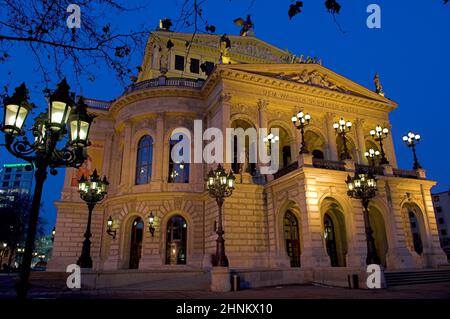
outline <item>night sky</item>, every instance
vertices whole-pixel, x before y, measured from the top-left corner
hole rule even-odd
[[[239,28],[233,24],[233,19],[252,14],[256,36],[269,43],[299,55],[316,56],[322,59],[324,66],[364,86],[373,89],[373,75],[378,72],[387,97],[398,103],[399,107],[391,115],[392,131],[399,168],[412,169],[412,154],[402,142],[402,135],[411,130],[421,134],[423,140],[418,147],[419,161],[427,172],[427,177],[438,182],[434,192],[450,189],[450,142],[448,132],[450,124],[450,4],[444,6],[442,0],[351,1],[341,0],[342,12],[337,18],[346,34],[340,31],[330,14],[326,12],[322,1],[304,0],[304,12],[289,21],[287,11],[290,1],[274,1],[264,0],[248,1],[210,0],[203,7],[205,18],[217,27],[217,34],[239,34]],[[16,46],[10,52],[13,57],[8,63],[0,64],[1,85],[11,84],[10,91],[24,80],[31,87],[38,85],[31,90],[31,100],[43,108],[45,104],[41,92],[44,87],[41,83],[38,69],[25,48]],[[180,0],[150,1],[146,9],[120,16],[104,15],[114,25],[121,23],[123,27],[144,25],[156,27],[160,18],[178,18]],[[80,85],[76,85],[72,74],[67,72],[67,78],[77,93],[88,97],[107,100],[114,99],[123,92],[123,87],[114,77],[112,72],[98,73],[95,82],[81,81]],[[48,223],[46,228],[49,232],[55,223],[56,213],[53,201],[58,199],[63,182],[63,171],[57,176],[49,175],[44,188],[44,217]],[[368,29],[366,25],[366,7],[372,3],[380,4],[382,11],[382,29]],[[17,162],[2,146],[0,150],[0,163]],[[136,66],[140,65],[143,52],[135,54]],[[189,32],[189,28],[177,27],[176,31]],[[54,78],[55,83],[61,80]]]

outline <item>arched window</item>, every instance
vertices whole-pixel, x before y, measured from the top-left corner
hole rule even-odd
[[[293,213],[288,210],[285,214],[283,224],[284,236],[286,248],[286,251],[290,260],[291,267],[300,267],[300,240],[298,223],[297,219]]]
[[[136,170],[136,184],[146,184],[150,182],[152,173],[152,168],[153,146],[153,140],[151,136],[147,135],[141,138],[138,145],[137,159]]]
[[[189,183],[189,163],[186,161],[180,161],[174,162],[172,156],[172,151],[174,146],[186,137],[183,135],[179,135],[178,141],[171,138],[169,144],[170,142],[169,157],[169,172],[168,183]],[[189,159],[189,150],[187,150],[187,154],[184,154],[185,149],[184,148],[179,151],[179,157]],[[190,145],[190,143],[187,144]]]
[[[176,215],[169,220],[167,224],[166,251],[166,264],[186,264],[187,254],[187,228],[188,226],[186,220],[182,216]]]
[[[417,254],[421,255],[423,251],[423,245],[420,232],[420,227],[419,222],[414,212],[413,211],[409,211],[408,213],[411,231],[414,249]]]

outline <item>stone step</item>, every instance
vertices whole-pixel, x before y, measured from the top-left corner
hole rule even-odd
[[[386,283],[388,287],[404,285],[424,284],[429,283],[450,282],[450,270],[443,270],[440,269],[436,270],[428,270],[408,271],[390,272],[386,272],[385,275]]]

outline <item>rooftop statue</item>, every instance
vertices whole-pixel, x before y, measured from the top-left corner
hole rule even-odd
[[[384,96],[383,88],[380,81],[378,72],[376,73],[374,77],[375,91],[378,94],[382,96]]]
[[[241,18],[238,18],[234,20],[234,22],[237,26],[241,26],[240,36],[245,36],[250,35],[248,36],[254,35],[253,33],[254,25],[252,21],[251,20],[251,16],[249,15],[247,15],[247,19],[245,20]]]

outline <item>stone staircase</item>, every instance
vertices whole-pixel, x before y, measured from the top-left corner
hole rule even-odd
[[[385,272],[385,278],[387,286],[388,287],[407,285],[426,284],[435,283],[450,282],[450,268],[443,268],[441,269],[419,270],[404,271],[392,272]]]

